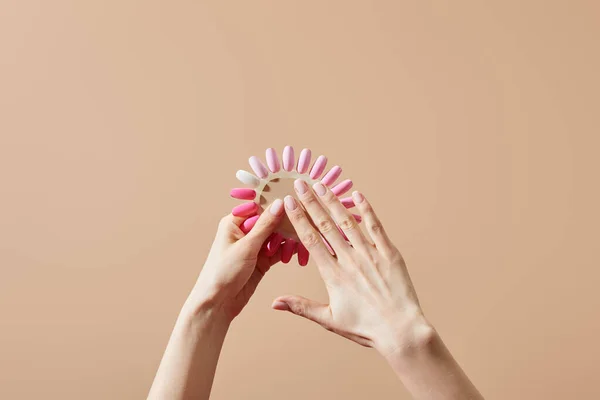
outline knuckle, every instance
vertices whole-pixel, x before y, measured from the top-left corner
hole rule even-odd
[[[355,219],[353,218],[344,218],[339,222],[339,226],[342,230],[347,231],[349,231],[354,229],[357,227],[357,223]]]
[[[394,248],[391,249],[390,257],[389,257],[392,262],[398,262],[403,264],[404,262],[403,256],[402,255],[398,249],[394,247]]]
[[[374,211],[371,205],[367,203],[368,204],[364,204],[362,208],[362,212],[365,214],[373,214],[374,212]]]
[[[293,224],[301,222],[305,217],[304,213],[300,210],[296,210],[296,212],[290,213],[290,215],[288,217]]]
[[[303,196],[302,201],[305,205],[314,205],[318,204],[318,201],[316,197],[309,192],[308,192]]]
[[[302,303],[295,303],[291,305],[291,311],[295,314],[301,316],[305,315],[305,308]]]
[[[324,219],[317,222],[317,226],[320,232],[325,233],[331,232],[334,228],[334,226],[333,222],[328,219]]]
[[[229,218],[228,216],[224,216],[222,217],[221,217],[218,224],[220,228],[221,227],[226,226],[229,222]]]
[[[338,199],[336,195],[334,194],[329,190],[328,190],[326,194],[322,197],[324,202],[325,203],[329,205],[334,204]]]
[[[315,232],[314,231],[310,231],[303,236],[301,240],[304,245],[307,249],[309,249],[313,248],[319,244],[320,244],[321,240],[320,236]]]
[[[383,231],[383,227],[379,221],[374,221],[369,225],[369,229],[372,233],[377,234],[381,234]]]

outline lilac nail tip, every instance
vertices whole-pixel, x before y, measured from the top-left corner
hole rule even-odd
[[[283,166],[284,170],[289,172],[293,170],[295,165],[295,159],[294,150],[292,146],[285,146],[284,150],[283,151]]]
[[[270,170],[274,173],[278,172],[281,168],[281,166],[279,158],[275,149],[273,148],[268,148],[266,151],[266,156],[267,164]]]
[[[267,177],[269,173],[267,169],[260,159],[255,156],[253,156],[249,158],[249,163],[251,167],[257,176],[261,178],[265,178]]]

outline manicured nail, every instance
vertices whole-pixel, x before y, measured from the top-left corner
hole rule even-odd
[[[285,171],[291,171],[294,169],[295,165],[295,159],[294,150],[292,146],[285,146],[285,147],[283,151],[283,167]]]
[[[352,194],[352,197],[355,203],[358,204],[363,202],[364,201],[364,197],[360,192],[356,191],[355,190]]]
[[[244,188],[235,188],[230,190],[230,196],[236,199],[245,200],[253,200],[256,196],[256,192],[254,189]]]
[[[285,242],[282,244],[281,257],[281,262],[285,264],[289,263],[296,249],[297,243],[296,241],[290,238],[287,238]]]
[[[298,243],[297,254],[298,262],[301,267],[306,266],[308,263],[309,257],[309,253],[305,246],[301,243]]]
[[[333,187],[331,190],[334,195],[339,196],[345,193],[349,190],[350,190],[353,185],[352,181],[350,179],[346,179]]]
[[[257,204],[253,202],[247,202],[239,205],[233,208],[232,213],[234,216],[241,217],[246,217],[255,214],[258,208],[258,204]]]
[[[246,234],[253,228],[257,221],[259,217],[260,216],[256,215],[245,220],[240,227],[240,228],[244,234]]]
[[[278,172],[280,169],[280,162],[278,156],[274,148],[268,148],[266,151],[266,156],[267,164],[270,170],[274,173]]]
[[[251,167],[257,176],[261,178],[265,178],[268,176],[269,172],[266,167],[258,157],[254,156],[253,156],[249,158],[249,163]]]
[[[296,209],[297,205],[295,199],[291,196],[286,196],[284,200],[285,208],[291,211]]]
[[[276,253],[280,246],[283,238],[281,234],[280,234],[276,232],[274,233],[273,233],[267,244],[266,249],[267,247],[267,255],[270,256],[274,255]]]
[[[290,309],[288,304],[284,302],[280,301],[276,301],[272,304],[272,308],[276,310],[287,311],[291,310]]]
[[[341,204],[344,205],[345,208],[353,208],[355,205],[354,200],[350,197],[346,197],[340,199]]]
[[[315,191],[319,196],[323,196],[326,192],[326,189],[324,185],[319,182],[318,182],[313,185],[313,188]]]
[[[281,199],[276,199],[271,205],[270,209],[269,209],[271,214],[276,216],[280,214],[282,214],[281,213],[283,209],[283,203]]]
[[[305,194],[308,188],[307,184],[304,180],[298,179],[294,182],[294,187],[296,191],[299,194]]]

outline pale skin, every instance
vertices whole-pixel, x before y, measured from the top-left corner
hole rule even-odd
[[[483,399],[446,347],[435,329],[423,313],[402,256],[391,241],[369,202],[360,192],[354,192],[352,196],[368,233],[363,233],[352,215],[329,189],[319,183],[310,188],[300,179],[294,184],[298,200],[288,195],[283,201],[277,200],[261,215],[254,228],[245,236],[239,228],[244,219],[229,215],[222,219],[206,263],[179,316],[149,394],[148,399],[208,399],[223,341],[232,321],[244,308],[262,278],[270,267],[281,260],[280,248],[272,257],[267,254],[263,243],[276,228],[285,212],[317,266],[329,295],[329,304],[322,304],[300,296],[288,295],[275,298],[272,309],[289,312],[314,322],[326,329],[361,345],[373,348],[382,356],[415,399]],[[336,255],[331,254],[320,235],[327,240]],[[337,222],[349,241],[337,230]]]

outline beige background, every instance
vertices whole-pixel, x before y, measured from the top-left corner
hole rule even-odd
[[[340,164],[371,199],[408,262],[425,310],[461,364],[487,397],[501,399],[600,399],[597,379],[600,350],[598,231],[600,212],[598,139],[600,5],[595,1],[403,1],[271,2],[2,0],[0,16],[0,399],[144,399],[176,316],[201,267],[219,218],[237,202],[228,198],[228,189],[237,185],[234,175],[252,154],[263,156],[265,147],[306,146]],[[273,297],[291,292],[323,299],[325,292],[312,262],[305,270],[292,265],[276,267],[232,328],[225,345],[214,386],[213,399],[402,399],[408,394],[376,354],[293,316],[269,310]]]

